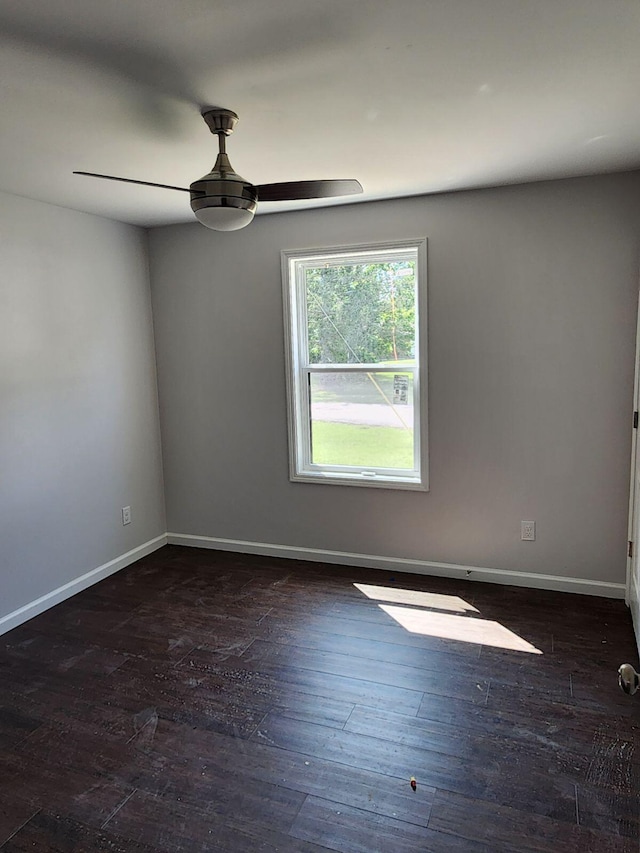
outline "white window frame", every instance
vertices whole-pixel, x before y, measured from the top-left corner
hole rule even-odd
[[[427,238],[312,249],[285,250],[281,252],[285,330],[285,348],[288,410],[289,470],[290,480],[296,482],[335,484],[394,489],[428,490],[427,339]],[[304,264],[315,265],[328,259],[357,262],[361,253],[368,253],[367,260],[390,261],[389,254],[394,253],[401,259],[403,251],[415,252],[417,258],[416,271],[416,298],[417,302],[415,366],[411,368],[360,364],[309,364],[306,333],[306,297],[303,274]],[[331,372],[341,373],[373,372],[414,373],[414,470],[390,469],[364,470],[360,467],[319,465],[311,462],[311,429],[309,389],[309,376],[314,373]]]

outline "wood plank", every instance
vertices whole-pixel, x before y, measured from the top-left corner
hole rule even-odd
[[[446,668],[435,671],[413,666],[358,657],[349,654],[297,647],[256,640],[242,659],[251,662],[252,667],[279,666],[365,681],[411,691],[431,692],[440,695],[465,699],[473,703],[484,702],[488,687],[488,678],[476,678],[472,670],[468,670],[469,678],[460,678],[457,673],[450,673]]]
[[[474,745],[463,758],[431,750],[426,746],[409,745],[345,731],[341,731],[287,719],[271,712],[262,722],[252,738],[273,746],[363,769],[374,768],[390,776],[405,779],[415,776],[419,783],[510,806],[527,808],[536,813],[550,816],[560,820],[575,821],[575,787],[579,778],[580,767],[575,768],[561,755],[555,762],[544,756],[510,754],[515,763],[509,764],[498,744]]]
[[[155,796],[137,792],[121,807],[107,824],[107,829],[127,838],[142,839],[154,849],[159,848],[170,853],[182,853],[186,850],[250,850],[259,849],[271,853],[321,853],[322,849],[313,844],[293,845],[287,832],[304,798],[284,789],[266,788],[262,795],[250,796],[240,789],[234,788],[235,801],[231,803],[222,799],[226,788],[216,785],[209,793],[209,798],[198,805],[170,795]],[[198,847],[194,848],[194,839],[198,839]]]
[[[305,625],[296,629],[286,625],[280,631],[272,630],[268,633],[260,631],[257,638],[269,643],[325,652],[338,653],[350,656],[397,665],[412,666],[430,671],[440,671],[449,667],[470,674],[477,671],[480,647],[476,647],[476,655],[462,656],[456,652],[428,648],[428,645],[410,645],[402,643],[393,643],[312,629]]]
[[[594,741],[600,729],[615,732],[618,739],[634,743],[637,735],[632,718],[607,715],[552,701],[535,703],[534,709],[523,699],[517,707],[498,710],[491,706],[486,707],[453,700],[448,702],[426,693],[417,717],[428,722],[437,731],[454,731],[475,736],[522,742],[538,749],[555,753],[564,751],[591,759],[594,752]]]
[[[195,650],[194,654],[187,655],[178,666],[165,670],[141,661],[130,661],[118,680],[118,694],[114,702],[136,695],[140,708],[154,707],[160,718],[177,722],[182,721],[213,731],[225,732],[238,736],[248,736],[266,713],[274,707],[285,709],[290,716],[301,719],[322,719],[324,724],[342,727],[354,706],[352,702],[337,701],[326,695],[321,703],[306,691],[281,682],[275,677],[245,668],[243,664],[244,658],[212,656],[208,650]]]
[[[578,818],[581,826],[592,829],[615,836],[621,836],[633,839],[640,839],[640,795],[637,788],[631,792],[625,790],[621,791],[610,785],[594,785],[587,781],[577,784],[576,793]]]
[[[430,650],[469,656],[477,658],[480,651],[480,644],[413,634],[391,621],[381,625],[359,620],[353,620],[326,613],[313,619],[300,620],[300,627],[304,630],[312,630],[340,636],[361,638],[366,640],[379,641],[391,644],[401,644],[426,651]],[[275,639],[282,635],[282,631],[290,629],[290,619],[281,619],[277,613],[272,613],[267,616],[262,625],[262,635],[266,637],[266,632],[271,631]]]
[[[17,708],[13,707],[2,706],[0,709],[0,751],[6,750],[18,744],[33,731],[34,731],[42,724],[43,718],[28,714]],[[8,690],[4,695],[8,701]]]
[[[31,799],[25,799],[7,786],[3,786],[3,794],[0,800],[0,848],[4,849],[4,844],[11,838],[39,811],[39,807],[33,803]]]
[[[329,759],[310,756],[296,751],[274,748],[258,738],[247,741],[222,735],[205,732],[174,724],[158,731],[154,747],[173,766],[181,763],[185,775],[191,778],[203,776],[212,780],[228,777],[242,768],[242,778],[254,779],[272,785],[288,787],[300,792],[325,798],[376,814],[425,825],[428,818],[430,800],[436,790],[423,784],[413,793],[406,778],[400,779],[384,774],[376,766],[362,769],[344,764],[338,766]]]
[[[498,806],[450,792],[438,791],[433,805],[429,827],[445,833],[455,834],[472,842],[480,841],[486,843],[493,849],[503,849],[503,844],[520,853],[557,853],[561,850],[565,853],[631,853],[637,850],[637,841],[596,831],[566,822],[557,821],[521,810]]]
[[[169,849],[159,846],[151,847],[131,839],[123,839],[110,832],[90,827],[66,817],[38,812],[9,840],[2,847],[3,853],[169,853]]]
[[[512,712],[544,718],[548,715],[552,718],[557,716],[563,718],[570,714],[577,718],[584,712],[605,716],[609,714],[619,717],[632,717],[635,709],[631,702],[610,701],[612,690],[605,693],[586,693],[584,697],[571,696],[571,680],[569,694],[559,698],[555,691],[540,690],[519,685],[514,685],[492,680],[487,698],[487,707],[495,710]]]
[[[213,685],[223,682],[228,687],[235,683],[251,686],[255,695],[267,695],[279,689],[281,697],[289,692],[314,696],[318,698],[332,700],[339,696],[343,703],[368,705],[372,707],[383,707],[400,709],[407,713],[415,715],[422,700],[422,692],[419,685],[414,688],[392,685],[361,678],[292,665],[266,660],[252,663],[249,655],[235,659],[231,658],[222,664],[210,661],[206,655],[195,650],[193,654],[189,654],[174,670],[182,674],[190,672],[197,680],[201,679],[201,685],[213,690]]]
[[[348,731],[392,741],[397,744],[427,749],[478,763],[491,762],[497,755],[505,763],[511,765],[527,765],[532,768],[543,768],[545,772],[555,774],[569,774],[572,779],[582,777],[589,769],[590,757],[573,751],[567,746],[519,737],[518,727],[514,724],[514,730],[507,735],[502,728],[504,721],[500,721],[500,728],[489,721],[481,733],[471,732],[465,727],[464,720],[459,719],[450,724],[423,718],[413,718],[357,706],[344,727]]]
[[[72,669],[82,672],[94,674],[109,675],[127,660],[127,656],[119,651],[106,650],[98,645],[75,641],[58,640],[52,641],[50,637],[34,632],[30,640],[13,643],[9,640],[5,645],[6,659],[27,662],[32,672],[39,670],[52,674],[57,672],[65,673]]]
[[[314,842],[326,849],[334,850],[340,853],[370,853],[374,851],[393,851],[397,853],[414,853],[418,850],[430,850],[439,853],[493,853],[488,847],[478,844],[461,846],[459,839],[412,824],[407,824],[398,820],[380,819],[353,808],[315,797],[308,797],[296,819],[290,834],[297,839]]]

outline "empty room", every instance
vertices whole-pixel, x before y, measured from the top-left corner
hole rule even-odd
[[[267,853],[639,853],[640,845],[640,497],[638,297],[640,278],[640,7],[635,0],[154,0],[0,0],[0,853],[174,853],[260,851]]]

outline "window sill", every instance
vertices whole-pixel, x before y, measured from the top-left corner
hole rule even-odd
[[[360,474],[329,472],[301,472],[290,476],[290,482],[299,482],[332,485],[337,485],[400,490],[428,491],[428,485],[417,478],[406,478],[388,477],[377,475],[373,477]]]

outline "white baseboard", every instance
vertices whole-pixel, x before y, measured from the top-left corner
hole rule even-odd
[[[16,610],[0,618],[0,635],[5,633],[75,594],[100,581],[167,544],[167,535],[163,534],[151,540],[90,571],[59,587]]]
[[[548,575],[428,561],[406,559],[317,549],[184,534],[167,533],[168,544],[172,544],[317,562],[381,569],[389,571],[457,578],[501,584],[614,598],[625,599],[626,585],[593,580]]]
[[[419,560],[414,560],[309,548],[185,534],[167,533],[159,536],[92,570],[0,618],[0,635],[5,633],[79,592],[124,568],[167,544],[204,548],[350,566],[374,568],[389,571],[465,579],[525,587],[625,599],[626,585],[600,581]],[[640,612],[634,612],[634,616],[640,624]]]

